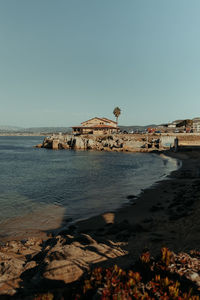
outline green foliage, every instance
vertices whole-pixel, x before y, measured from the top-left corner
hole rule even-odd
[[[119,116],[121,113],[121,109],[119,107],[115,107],[114,111],[113,109],[113,114],[115,115],[116,119],[117,121]]]

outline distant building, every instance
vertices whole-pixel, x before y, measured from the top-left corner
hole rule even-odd
[[[75,134],[109,134],[118,132],[119,128],[117,126],[117,122],[114,121],[106,118],[101,118],[95,117],[93,118],[88,120],[81,123],[81,126],[76,126],[72,127],[74,135]]]
[[[149,127],[148,129],[147,127],[147,132],[150,133],[155,133],[156,129],[157,128],[153,128]]]
[[[193,132],[200,132],[200,118],[194,118],[193,121]]]
[[[168,128],[173,128],[180,127],[180,124],[184,121],[182,120],[177,120],[173,121],[173,122],[168,124]]]
[[[186,120],[179,120],[173,121],[173,122],[168,124],[168,126],[167,126],[170,131],[172,130],[176,130],[173,132],[186,132],[188,133],[192,131],[193,125],[193,121],[189,119],[184,119]]]
[[[176,124],[172,123],[170,123],[169,125],[168,123],[168,128],[176,128]]]

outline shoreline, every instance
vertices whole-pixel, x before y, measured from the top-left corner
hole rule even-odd
[[[197,166],[195,160],[190,166],[191,158],[191,153],[176,153],[168,151],[165,155],[168,157],[177,159],[181,165],[177,170],[173,171],[163,179],[156,182],[148,188],[143,190],[138,196],[134,197],[126,204],[114,211],[105,213],[76,223],[78,232],[89,234],[92,236],[109,239],[119,240],[121,239],[127,243],[126,249],[135,260],[144,248],[148,248],[152,254],[157,255],[161,247],[166,246],[175,251],[188,251],[195,248],[196,244],[196,240],[193,241],[192,237],[188,239],[188,245],[184,238],[184,218],[192,219],[193,206],[196,202],[191,200],[192,196],[200,195],[200,187],[198,188],[199,181],[195,174],[190,177],[190,173],[196,173]],[[173,242],[176,240],[175,235],[183,235],[179,242]],[[200,167],[200,152],[196,157]],[[191,187],[196,186],[196,190],[192,193]],[[182,225],[182,232],[177,228]],[[184,196],[186,201],[180,201]],[[200,206],[200,196],[199,203],[195,204]],[[191,191],[191,195],[187,193]],[[128,264],[130,263],[128,258]]]
[[[130,203],[114,212],[110,212],[81,221],[71,226],[67,230],[62,230],[55,236],[50,233],[47,241],[41,236],[35,238],[31,237],[23,241],[11,241],[0,248],[0,262],[5,262],[10,264],[10,271],[13,266],[13,273],[9,273],[2,286],[0,280],[0,293],[15,295],[17,287],[23,293],[26,288],[33,293],[34,286],[26,286],[24,277],[22,285],[20,278],[22,274],[28,274],[28,279],[30,282],[30,274],[26,272],[35,268],[41,278],[54,282],[61,281],[66,284],[77,280],[88,270],[98,265],[109,266],[116,263],[121,267],[125,268],[133,264],[144,249],[149,249],[153,256],[157,255],[160,251],[160,248],[164,246],[175,252],[180,252],[194,250],[199,250],[200,240],[200,152],[197,150],[188,151],[184,150],[176,153],[172,152],[163,152],[167,156],[178,159],[182,161],[182,166],[177,170],[172,172],[169,177],[142,191],[135,202],[135,198],[130,199]],[[19,266],[19,262],[15,260],[20,258],[23,264]],[[34,257],[40,257],[36,260]],[[12,282],[12,289],[10,286]],[[7,260],[5,257],[6,252]]]
[[[47,133],[48,134],[44,133],[36,133],[38,132],[34,133],[22,133],[18,132],[20,133],[0,133],[0,137],[27,137],[31,136],[34,137],[34,136],[36,137],[40,136],[41,137],[45,137],[49,134]]]
[[[64,214],[65,208],[61,206],[57,206],[52,204],[41,206],[36,209],[31,213],[27,213],[23,215],[17,215],[7,219],[1,222],[0,233],[0,245],[7,242],[14,240],[21,240],[25,239],[29,237],[39,237],[46,240],[51,233],[53,235],[58,234],[64,230],[67,230],[69,226],[76,226],[79,222],[83,222],[89,219],[97,217],[112,211],[113,214],[118,211],[131,205],[131,201],[138,201],[142,192],[147,189],[151,189],[157,185],[161,181],[167,180],[170,175],[172,171],[171,169],[176,169],[180,168],[180,160],[178,164],[178,160],[170,157],[159,151],[153,153],[148,151],[148,154],[154,155],[162,158],[164,165],[169,163],[170,167],[166,168],[165,172],[153,182],[147,184],[140,187],[140,191],[135,191],[134,196],[132,191],[128,194],[124,195],[124,200],[120,203],[118,207],[108,208],[101,212],[100,211],[95,214],[91,215],[87,215],[83,217],[73,220],[70,215],[66,217]],[[130,152],[124,152],[124,154],[130,154]],[[56,212],[52,215],[50,214],[52,211]],[[31,227],[31,219],[34,220]],[[174,163],[170,162],[170,160],[174,160]],[[77,151],[83,151],[82,149]],[[2,231],[1,228],[5,228]],[[6,233],[4,236],[4,231]],[[14,229],[17,228],[17,231]]]
[[[136,153],[151,154],[159,155],[162,159],[169,160],[169,161],[174,158],[177,163],[177,169],[169,172],[169,174],[165,175],[163,175],[161,179],[155,181],[149,186],[141,189],[139,193],[127,195],[126,199],[129,200],[126,202],[121,204],[118,208],[101,213],[90,217],[86,217],[80,220],[74,221],[71,222],[72,225],[76,226],[83,223],[87,223],[88,220],[92,220],[98,218],[103,215],[110,214],[114,214],[121,210],[125,208],[126,210],[129,206],[131,207],[136,204],[139,200],[142,193],[146,190],[150,190],[156,188],[157,185],[164,181],[169,179],[172,173],[179,170],[182,166],[182,161],[179,159],[175,157],[171,157],[170,155],[166,155],[164,151],[155,151],[153,152],[124,152],[124,154]],[[61,231],[66,229],[64,227]],[[82,150],[77,150],[80,151]]]

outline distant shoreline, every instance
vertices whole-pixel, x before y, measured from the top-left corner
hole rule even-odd
[[[0,136],[47,136],[53,134],[51,133],[36,133],[38,132],[34,133],[22,133],[18,132],[20,133],[0,133]]]

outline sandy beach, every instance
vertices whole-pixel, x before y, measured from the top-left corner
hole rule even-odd
[[[102,239],[114,240],[120,242],[125,242],[124,250],[128,251],[128,255],[122,259],[122,265],[128,263],[138,257],[139,253],[145,248],[150,249],[153,254],[157,254],[162,246],[166,246],[175,252],[184,251],[188,251],[192,249],[198,249],[200,244],[200,221],[199,217],[200,209],[200,152],[194,149],[191,151],[169,152],[164,154],[177,159],[182,162],[181,168],[171,173],[167,180],[160,181],[150,188],[143,191],[138,198],[133,195],[129,195],[130,204],[114,212],[95,217],[77,224],[79,231],[87,233],[97,238]]]
[[[133,195],[126,195],[130,203],[114,212],[109,212],[80,222],[66,229],[57,230],[58,234],[54,236],[51,232],[44,233],[27,238],[22,241],[9,241],[0,248],[0,262],[7,266],[8,272],[1,267],[0,294],[23,295],[24,291],[33,291],[45,284],[49,287],[49,282],[60,283],[68,283],[76,281],[87,271],[97,265],[109,266],[115,263],[124,268],[132,265],[144,249],[149,249],[154,256],[160,252],[160,248],[164,246],[177,253],[184,251],[199,250],[200,242],[200,220],[199,216],[200,210],[200,153],[197,147],[196,149],[185,149],[175,153],[171,151],[164,154],[182,161],[182,165],[179,169],[171,173],[168,178],[157,183],[152,187],[143,191],[137,198]]]

